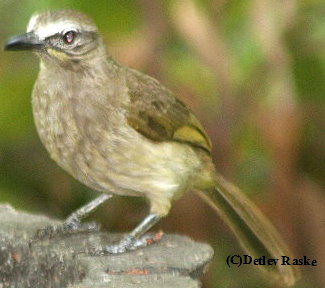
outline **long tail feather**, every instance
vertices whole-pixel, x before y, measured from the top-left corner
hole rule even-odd
[[[230,227],[238,238],[242,246],[251,256],[256,257],[266,256],[268,258],[272,258],[281,259],[281,256],[290,256],[291,254],[279,235],[271,223],[251,201],[236,187],[228,182],[221,176],[217,175],[215,187],[205,192],[201,191],[198,194],[211,205],[221,216]],[[296,281],[299,275],[299,270],[293,266],[276,264],[275,266],[262,266],[276,278],[288,286],[292,286]]]

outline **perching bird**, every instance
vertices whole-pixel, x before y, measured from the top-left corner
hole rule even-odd
[[[34,87],[32,98],[34,120],[41,140],[54,160],[65,170],[85,185],[103,193],[102,195],[70,216],[66,221],[67,226],[77,225],[82,218],[110,197],[110,193],[120,195],[145,197],[150,204],[150,213],[130,234],[115,245],[102,247],[102,253],[120,253],[147,245],[145,234],[152,226],[169,213],[172,203],[190,189],[198,190],[203,199],[208,201],[219,213],[232,229],[247,252],[254,257],[264,256],[274,258],[290,254],[278,234],[270,223],[254,205],[235,187],[223,179],[216,171],[211,158],[211,143],[201,124],[186,105],[176,98],[174,94],[151,77],[122,65],[111,58],[107,52],[97,28],[93,21],[80,12],[66,10],[35,14],[28,24],[27,33],[10,39],[5,46],[5,50],[33,50],[39,57],[41,62],[39,75]],[[271,266],[271,272],[289,286],[294,284],[297,273],[292,266]]]

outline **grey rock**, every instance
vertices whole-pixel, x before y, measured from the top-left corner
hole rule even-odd
[[[0,205],[0,288],[10,287],[15,288],[35,287],[40,288],[61,288],[65,287],[74,288],[94,288],[111,287],[118,288],[155,287],[160,288],[164,287],[191,288],[202,287],[198,279],[205,271],[213,255],[213,250],[209,245],[195,242],[185,236],[173,235],[164,235],[161,241],[151,246],[128,253],[116,255],[94,256],[91,251],[117,241],[123,235],[96,231],[72,233],[59,233],[43,239],[31,240],[38,229],[43,228],[48,225],[56,225],[61,223],[60,221],[15,210],[10,205]]]

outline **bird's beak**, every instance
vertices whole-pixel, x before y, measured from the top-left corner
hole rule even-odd
[[[29,32],[24,34],[12,37],[8,41],[5,45],[4,50],[9,50],[13,51],[18,50],[33,50],[41,48],[44,44],[33,32]]]

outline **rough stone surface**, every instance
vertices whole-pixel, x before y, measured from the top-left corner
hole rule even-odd
[[[207,266],[213,255],[213,250],[209,245],[195,242],[184,236],[172,235],[164,235],[161,241],[151,246],[136,251],[118,255],[98,256],[91,255],[89,251],[109,244],[120,239],[121,234],[111,234],[98,231],[61,234],[54,235],[54,237],[36,241],[31,241],[37,230],[48,225],[60,224],[60,222],[43,216],[34,215],[18,211],[7,205],[0,205],[0,288],[13,287],[61,288],[65,287],[72,288],[102,288],[106,287],[123,288],[149,287],[188,288],[194,288],[201,287],[198,277],[206,270]]]

